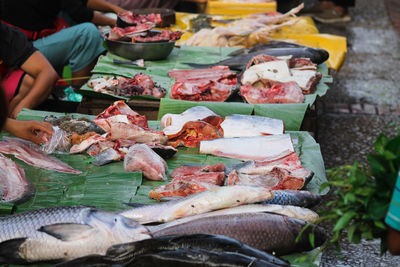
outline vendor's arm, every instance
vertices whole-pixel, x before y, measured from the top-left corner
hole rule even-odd
[[[394,189],[393,194],[390,205],[385,221],[389,228],[387,239],[387,245],[390,252],[394,255],[400,255],[400,172]]]
[[[112,4],[103,0],[88,0],[87,5],[87,7],[93,10],[104,12],[112,12],[118,14],[123,13],[128,11],[124,9],[119,7],[119,6]]]
[[[51,65],[47,60],[39,51],[35,51],[21,66],[20,68],[27,73],[33,78],[33,82],[32,86],[26,96],[11,110],[9,112],[10,117],[16,118],[19,112],[24,108],[34,108],[45,100],[46,100],[50,93],[54,85],[58,78],[58,75]]]
[[[7,119],[7,120],[4,126],[4,129],[11,134],[15,136],[23,139],[28,140],[37,144],[46,143],[50,139],[53,132],[52,125],[48,123],[44,122],[37,121],[31,120],[21,120]]]

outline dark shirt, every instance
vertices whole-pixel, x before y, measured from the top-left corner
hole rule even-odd
[[[56,19],[60,11],[65,11],[72,19],[78,23],[89,22],[93,19],[93,10],[87,8],[87,0],[0,0],[0,19],[23,29],[34,31],[40,31],[44,29],[52,29],[54,20]]]
[[[10,68],[19,68],[36,50],[33,46],[31,42],[27,39],[26,35],[17,29],[13,27],[8,26],[0,22],[0,61],[3,61],[6,66]]]

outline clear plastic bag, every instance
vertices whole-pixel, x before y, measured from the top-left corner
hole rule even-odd
[[[66,132],[58,127],[59,126],[53,126],[53,134],[51,138],[48,142],[41,146],[41,150],[46,153],[48,154],[57,153],[69,153],[69,150],[71,146],[71,144],[68,137]]]

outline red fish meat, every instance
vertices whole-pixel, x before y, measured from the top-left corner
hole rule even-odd
[[[97,116],[94,120],[95,123],[105,131],[108,132],[110,131],[110,126],[107,120],[109,118],[116,115],[126,115],[126,118],[133,124],[135,124],[141,127],[145,127],[146,128],[148,127],[148,123],[146,117],[141,115],[138,113],[132,110],[125,102],[121,100],[122,101],[117,101],[115,102],[109,107]]]
[[[158,24],[162,22],[162,19],[160,14],[151,13],[149,14],[137,14],[131,11],[127,11],[118,15],[120,19],[126,23],[131,24],[139,24],[148,22],[156,24]]]
[[[231,95],[232,91],[237,84],[237,75],[229,70],[229,68],[225,66],[216,66],[211,68],[198,70],[172,70],[168,72],[170,77],[175,78],[175,82],[171,89],[171,98],[184,100],[197,101],[214,101],[223,102]]]
[[[163,185],[155,188],[148,193],[151,198],[158,199],[169,197],[182,197],[201,192],[209,190],[218,186],[212,184],[195,181],[188,181],[182,180],[176,182]]]
[[[12,154],[17,158],[32,166],[42,168],[49,170],[67,173],[77,174],[81,174],[82,172],[78,170],[74,169],[67,164],[54,157],[52,157],[39,150],[39,149],[35,144],[16,138],[12,138],[4,137],[2,142],[0,140],[0,153],[8,154]]]
[[[6,202],[18,204],[22,203],[28,200],[34,193],[34,187],[26,177],[23,168],[10,159],[0,154],[0,202]]]

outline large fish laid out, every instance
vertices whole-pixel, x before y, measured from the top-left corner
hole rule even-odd
[[[0,263],[21,264],[48,261],[54,261],[67,260],[92,254],[105,254],[109,247],[116,244],[151,238],[147,229],[136,222],[120,215],[104,211],[89,207],[77,206],[72,207],[59,207],[47,208],[20,213],[0,218]]]
[[[142,171],[144,176],[148,179],[158,181],[167,179],[166,175],[167,167],[165,160],[161,158],[161,157],[145,144],[136,144],[131,146],[128,153],[124,159],[124,169],[129,172]]]
[[[319,218],[319,215],[315,212],[309,209],[296,206],[287,205],[265,204],[248,204],[235,207],[223,209],[218,210],[200,214],[179,219],[166,223],[154,226],[149,226],[150,231],[157,231],[169,227],[177,225],[195,220],[202,218],[218,216],[223,215],[229,215],[247,213],[274,213],[287,216],[309,222],[311,222]]]
[[[234,169],[229,173],[226,184],[231,185],[239,184],[260,186],[268,188],[272,190],[287,189],[295,190],[303,188],[303,186],[311,180],[314,174],[312,171],[302,167],[300,159],[296,152],[292,152],[288,154],[271,160],[257,161],[249,161],[233,167]]]
[[[176,99],[194,101],[214,101],[223,102],[229,98],[237,84],[237,74],[230,71],[230,69],[226,66],[217,66],[207,69],[179,70],[174,69],[169,71],[168,73],[170,77],[175,78],[175,83],[172,85],[170,97]]]
[[[24,202],[28,200],[33,196],[35,191],[34,187],[30,181],[26,177],[23,168],[10,159],[0,154],[0,203],[5,202],[19,204]]]
[[[294,58],[308,58],[315,64],[321,64],[329,58],[329,54],[326,50],[318,48],[304,47],[272,47],[274,48],[259,46],[257,51],[253,51],[249,53],[237,55],[231,58],[220,61],[216,63],[210,64],[184,63],[197,68],[206,68],[214,66],[221,65],[227,66],[231,69],[237,70],[241,70],[245,69],[248,62],[254,57],[258,55],[268,55],[278,57],[292,56]]]
[[[56,158],[48,155],[40,150],[38,146],[34,144],[27,141],[15,138],[4,137],[2,141],[0,141],[0,153],[9,154],[13,155],[17,158],[32,166],[42,168],[49,170],[67,173],[78,174],[82,173],[81,171],[74,169],[67,164]]]
[[[309,234],[313,231],[315,239],[314,240],[316,247],[320,246],[326,239],[325,234],[321,228],[312,226],[306,229],[298,243],[296,239],[300,232],[307,223],[301,220],[286,216],[269,213],[241,213],[239,214],[223,215],[201,218],[168,227],[167,223],[165,228],[155,228],[155,231],[151,231],[154,237],[169,235],[204,233],[228,236],[254,248],[279,255],[283,255],[295,252],[307,251],[313,249],[309,239]]]
[[[288,262],[270,254],[253,248],[228,237],[203,234],[196,234],[192,235],[165,236],[112,246],[104,256],[96,255],[92,255],[56,265],[60,267],[65,266],[124,266],[183,266],[247,266],[268,266],[272,267],[279,266],[289,266]]]
[[[143,224],[154,222],[167,222],[184,217],[196,215],[214,210],[232,207],[252,203],[261,202],[273,198],[273,193],[265,188],[250,186],[241,186],[220,187],[215,188],[188,196],[180,199],[153,205],[147,205],[123,211],[120,214],[126,217],[130,218]]]
[[[293,143],[289,134],[282,134],[278,135],[260,136],[253,137],[231,138],[224,138],[212,140],[200,141],[200,153],[233,158],[244,160],[264,160],[270,158],[275,158],[279,156],[286,155],[294,151]]]
[[[221,124],[223,131],[224,138],[241,137],[245,137],[265,135],[282,134],[284,133],[284,123],[282,120],[252,115],[244,115],[232,114],[234,115],[227,116]]]

